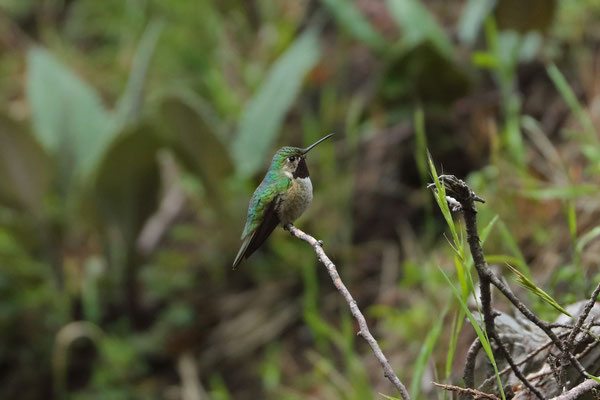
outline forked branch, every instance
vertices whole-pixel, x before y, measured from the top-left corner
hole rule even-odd
[[[564,343],[552,329],[552,325],[542,320],[529,309],[511,290],[501,279],[492,272],[485,259],[478,234],[475,202],[484,202],[463,181],[451,175],[443,175],[438,178],[444,185],[447,195],[448,204],[451,205],[453,211],[461,212],[465,221],[468,242],[475,266],[480,279],[480,289],[482,309],[485,327],[489,337],[495,341],[500,351],[509,364],[512,371],[527,388],[539,398],[543,399],[542,395],[521,372],[518,368],[518,364],[514,362],[495,331],[494,315],[491,305],[491,299],[490,286],[494,286],[528,319],[544,331],[551,341],[562,353],[563,365],[572,364],[582,376],[587,377],[587,373],[582,365],[572,352],[574,337],[581,327],[598,296],[600,292],[600,284],[594,292],[568,340]],[[473,361],[478,349],[474,347],[465,369],[465,381],[468,387],[473,385]]]

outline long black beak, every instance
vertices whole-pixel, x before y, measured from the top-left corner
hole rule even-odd
[[[302,153],[303,155],[307,153],[313,148],[322,142],[334,135],[336,133],[332,133],[322,138],[302,151]]]

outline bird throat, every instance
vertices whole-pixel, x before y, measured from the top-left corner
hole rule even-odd
[[[301,158],[294,172],[293,173],[293,177],[294,179],[299,178],[307,178],[309,177],[309,173],[306,162],[304,158]]]

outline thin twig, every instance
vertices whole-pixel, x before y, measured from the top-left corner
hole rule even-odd
[[[586,355],[590,353],[592,349],[596,346],[596,342],[591,342],[583,351],[579,352],[576,356],[578,360],[583,359]],[[530,382],[531,381],[538,380],[544,377],[555,373],[551,370],[549,371],[541,372],[535,375],[529,377]]]
[[[544,344],[530,352],[525,358],[515,364],[516,366],[520,366],[524,364],[530,360],[541,352],[554,344],[552,341],[549,341]],[[480,388],[485,387],[490,384],[496,382],[496,377],[495,375],[486,379],[480,386]],[[500,375],[504,375],[512,371],[512,367],[508,366],[498,373]],[[560,339],[561,338],[568,335],[569,332],[564,332],[559,334]],[[531,377],[529,380],[533,380]]]
[[[577,334],[583,325],[594,305],[600,293],[600,283],[599,283],[586,304],[584,308],[575,325],[575,328],[571,332],[566,342],[566,347],[568,351],[571,351],[574,346],[575,338]]]
[[[575,339],[593,307],[600,292],[600,282],[592,294],[589,300],[585,305],[583,311],[577,320],[574,329],[572,329],[565,343],[566,353],[563,353],[561,360],[561,365],[559,373],[560,380],[562,385],[566,376],[566,370],[569,364],[569,360],[566,354],[570,354],[575,346]]]
[[[462,395],[466,395],[471,396],[476,399],[502,400],[496,396],[492,394],[485,393],[472,388],[464,388],[457,386],[453,385],[441,384],[434,382],[432,384],[443,389],[450,391],[457,392]]]
[[[510,354],[504,345],[497,333],[495,331],[491,333],[492,337],[495,341],[503,356],[508,363],[516,377],[533,393],[540,399],[544,400],[543,394],[528,380],[515,363]]]
[[[297,238],[309,243],[314,249],[319,261],[324,264],[336,288],[342,295],[350,308],[353,317],[357,320],[359,327],[358,335],[362,336],[370,346],[381,365],[384,372],[384,376],[395,386],[404,400],[410,400],[410,396],[406,388],[395,373],[382,351],[377,342],[371,334],[365,319],[352,296],[342,281],[332,261],[327,256],[322,247],[322,242],[305,233],[291,224],[289,224],[283,227]]]

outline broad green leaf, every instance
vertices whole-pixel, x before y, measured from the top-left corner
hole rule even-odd
[[[174,96],[165,100],[161,108],[167,122],[169,139],[177,155],[185,164],[189,168],[200,176],[207,189],[207,192],[219,205],[222,199],[222,189],[224,180],[231,176],[233,172],[233,167],[228,151],[204,116],[201,110],[186,99],[180,96]]]
[[[105,222],[103,226],[111,226],[117,228],[120,235],[125,243],[132,245],[145,221],[156,209],[160,185],[158,165],[156,161],[156,153],[162,144],[150,126],[141,126],[129,132],[125,132],[117,137],[106,152],[105,156],[99,166],[96,178],[95,197],[99,211]]]
[[[15,122],[4,116],[0,115],[0,201],[12,205],[25,208],[36,214],[40,212],[43,196],[47,189],[51,179],[52,167],[50,160],[42,147],[31,135]]]
[[[376,50],[382,49],[385,45],[385,40],[372,26],[369,21],[365,18],[357,8],[354,2],[349,0],[320,0],[332,13],[337,23],[346,31],[360,41],[364,43],[369,47]]]
[[[458,38],[469,45],[473,45],[475,42],[485,19],[492,10],[495,2],[492,0],[468,0],[461,15],[458,25]]]
[[[27,64],[27,96],[31,109],[35,135],[46,150],[59,160],[63,179],[69,181],[73,176],[81,178],[92,172],[115,134],[115,121],[112,114],[105,109],[100,98],[93,88],[86,83],[44,49],[36,47],[29,50]]]
[[[140,111],[142,104],[145,83],[147,79],[148,72],[157,41],[164,26],[164,22],[155,20],[151,22],[146,29],[138,46],[135,57],[133,61],[127,85],[118,103],[116,112],[118,120],[118,124],[120,128],[135,122],[139,117]]]
[[[387,6],[396,22],[401,28],[404,34],[404,42],[410,46],[414,46],[421,43],[426,40],[430,40],[445,57],[452,58],[454,53],[453,46],[448,36],[441,26],[437,23],[425,5],[419,0],[387,0]]]
[[[270,70],[255,96],[246,105],[240,120],[239,127],[233,145],[233,155],[239,173],[246,176],[251,175],[267,162],[271,148],[287,113],[291,107],[299,92],[305,77],[318,61],[320,55],[318,33],[315,29],[310,29],[301,35],[297,39],[277,61]]]

